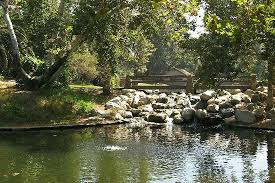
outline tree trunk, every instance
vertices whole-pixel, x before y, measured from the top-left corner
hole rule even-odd
[[[7,0],[2,2],[3,13],[3,17],[8,29],[9,34],[11,39],[12,48],[13,60],[14,64],[13,64],[15,68],[14,68],[16,72],[17,78],[18,79],[20,78],[24,80],[30,80],[31,78],[24,70],[21,64],[20,59],[20,53],[17,38],[15,34],[13,26],[9,15],[8,2]]]
[[[271,59],[270,61],[269,59],[268,64],[268,93],[267,108],[267,109],[271,110],[269,109],[273,108],[274,103],[273,94],[273,88],[274,72],[273,74],[274,68],[274,64]]]
[[[105,95],[109,95],[113,92],[112,91],[111,76],[107,76],[104,80],[103,93]]]
[[[72,42],[66,50],[58,56],[55,63],[51,66],[48,69],[43,75],[39,76],[32,77],[28,74],[24,70],[20,61],[20,53],[17,39],[9,14],[8,5],[9,1],[7,0],[3,0],[5,1],[0,2],[3,9],[3,14],[4,20],[8,28],[9,34],[11,39],[12,47],[13,60],[14,64],[13,65],[16,72],[17,77],[16,75],[17,80],[22,80],[25,86],[26,86],[30,89],[37,89],[47,84],[53,80],[56,74],[60,69],[66,63],[71,52],[75,51],[84,40],[82,37],[77,36]]]

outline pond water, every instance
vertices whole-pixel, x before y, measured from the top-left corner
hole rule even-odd
[[[31,183],[35,182],[44,183],[71,183],[78,182],[82,183],[95,182],[111,183],[152,182],[162,183],[169,182],[198,182],[207,183],[245,182],[249,183],[258,182],[275,182],[275,145],[275,132],[258,131],[243,129],[231,129],[222,127],[209,129],[199,128],[195,129],[177,126],[149,127],[140,128],[126,125],[99,127],[82,130],[68,130],[62,131],[6,133],[1,132],[0,137],[0,183]]]

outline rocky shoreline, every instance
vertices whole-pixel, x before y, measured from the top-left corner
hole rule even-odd
[[[213,90],[209,90],[197,95],[187,94],[183,92],[175,93],[171,92],[167,93],[163,93],[158,90],[143,90],[123,89],[122,94],[107,102],[104,110],[96,109],[92,111],[90,120],[101,121],[108,121],[112,120],[121,123],[134,123],[143,122],[159,124],[173,123],[176,124],[198,123],[204,125],[215,125],[223,123],[232,124],[239,124],[249,125],[268,120],[275,123],[275,110],[266,111],[267,89],[266,87],[259,87],[254,91],[249,89],[243,92],[239,89],[229,90],[228,91],[222,90],[215,91]]]

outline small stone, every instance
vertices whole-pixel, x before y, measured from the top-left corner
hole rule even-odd
[[[138,117],[139,115],[142,111],[142,109],[140,109],[132,108],[131,111],[134,117]]]
[[[124,119],[120,113],[116,113],[114,119],[117,120],[123,120]]]
[[[152,105],[153,109],[164,109],[168,106],[166,104],[160,103],[153,103]]]
[[[200,99],[204,101],[207,101],[213,97],[215,97],[216,93],[216,92],[212,90],[208,90],[206,91],[200,95]]]
[[[232,108],[233,106],[231,103],[227,102],[222,102],[224,103],[220,103],[219,106],[220,109]]]
[[[181,116],[182,115],[177,115],[173,117],[173,121],[171,121],[175,124],[183,124],[184,122],[184,121]]]
[[[123,118],[133,118],[133,116],[132,112],[128,111],[124,111],[120,113]]]
[[[254,111],[256,118],[263,119],[266,117],[266,112],[264,108],[260,107],[254,110]]]
[[[155,114],[150,114],[148,118],[149,123],[150,122],[161,123],[165,123],[168,121],[166,120],[168,117],[166,114],[162,113],[153,113]]]
[[[221,111],[219,112],[222,118],[228,118],[234,115],[235,111],[233,108],[224,108],[219,110]]]
[[[212,104],[208,105],[206,110],[211,113],[217,113],[219,110],[219,105],[215,104]]]

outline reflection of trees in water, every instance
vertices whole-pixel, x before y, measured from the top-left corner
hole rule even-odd
[[[79,169],[80,169],[78,153],[73,150],[80,141],[90,136],[87,132],[77,133],[64,133],[60,134],[56,132],[42,133],[34,132],[29,132],[27,133],[5,134],[0,135],[0,146],[5,148],[0,151],[0,162],[1,182],[59,182],[66,183],[77,182],[80,180]],[[17,175],[13,173],[20,173]]]
[[[275,180],[275,148],[274,133],[256,133],[250,130],[226,129],[187,129],[180,126],[172,126],[156,127],[152,126],[140,127],[130,127],[126,125],[120,125],[118,126],[109,126],[98,128],[93,128],[82,131],[73,131],[46,133],[25,133],[13,135],[0,135],[0,140],[1,148],[3,143],[7,144],[5,150],[0,149],[0,173],[10,175],[15,172],[21,173],[16,177],[10,176],[6,179],[10,182],[30,182],[41,179],[50,182],[78,182],[80,179],[80,168],[85,160],[79,160],[80,153],[75,151],[76,146],[83,143],[85,146],[90,145],[96,145],[98,141],[102,144],[130,145],[137,142],[137,145],[133,145],[134,149],[129,149],[125,151],[95,151],[93,155],[86,157],[95,160],[87,164],[87,167],[94,166],[94,171],[97,182],[147,182],[152,179],[151,175],[168,175],[188,168],[185,162],[191,158],[196,167],[197,182],[237,182],[236,174],[225,175],[226,165],[216,159],[215,155],[219,156],[222,152],[225,156],[230,155],[235,155],[242,158],[243,166],[242,178],[244,182],[252,182],[256,180],[259,175],[254,172],[252,162],[256,159],[258,145],[267,143],[268,153],[267,159],[269,167],[269,181]],[[85,142],[96,142],[91,144]],[[22,150],[24,155],[20,156]],[[51,173],[55,175],[51,177]]]

